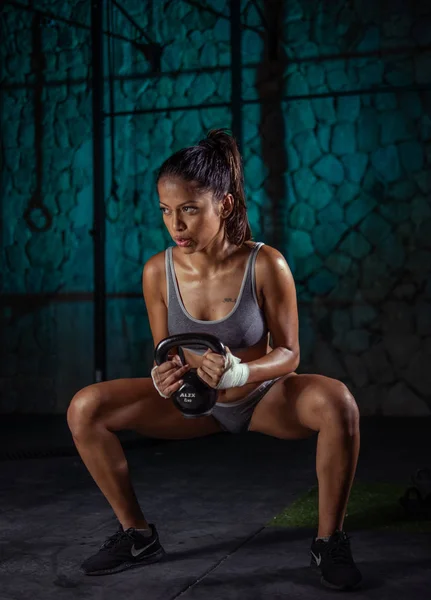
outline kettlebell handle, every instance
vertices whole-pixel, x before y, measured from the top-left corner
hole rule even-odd
[[[156,347],[154,353],[154,360],[158,366],[165,362],[166,362],[170,348],[181,345],[191,345],[195,344],[200,345],[204,345],[208,347],[216,353],[226,356],[227,354],[226,348],[219,338],[213,335],[205,333],[185,333],[170,336],[160,341]]]

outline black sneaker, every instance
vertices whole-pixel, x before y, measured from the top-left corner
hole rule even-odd
[[[98,552],[84,561],[81,567],[82,571],[87,575],[102,575],[115,573],[132,568],[157,562],[163,558],[166,553],[160,544],[158,535],[155,525],[149,524],[153,534],[149,537],[145,537],[134,528],[129,528],[125,532],[120,524],[118,531],[107,539],[100,548]]]
[[[327,543],[314,537],[311,547],[311,566],[319,570],[322,574],[321,581],[322,584],[333,589],[344,590],[350,589],[358,585],[362,579],[361,573],[354,563],[351,552],[349,538],[344,531],[336,530]]]

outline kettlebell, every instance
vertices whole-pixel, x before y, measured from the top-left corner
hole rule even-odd
[[[208,385],[198,376],[196,368],[192,368],[182,376],[184,383],[171,397],[175,405],[181,412],[185,418],[195,418],[210,415],[217,400],[218,391]],[[216,353],[226,356],[227,352],[223,343],[214,335],[203,333],[187,333],[170,336],[160,341],[155,349],[154,356],[154,360],[158,366],[167,360],[168,353],[169,349],[175,346],[197,344],[206,346]]]

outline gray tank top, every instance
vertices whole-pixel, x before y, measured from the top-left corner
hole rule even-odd
[[[255,264],[258,250],[265,244],[261,242],[254,245],[248,259],[240,290],[238,299],[232,311],[224,318],[212,321],[199,320],[192,317],[185,308],[181,298],[173,263],[172,246],[168,247],[165,253],[168,311],[168,328],[169,336],[184,333],[209,333],[219,338],[224,344],[228,346],[233,354],[239,350],[243,350],[256,344],[267,336],[268,330],[264,313],[259,307],[255,286]],[[207,350],[206,346],[192,346],[184,345],[183,347],[196,354],[202,355]]]

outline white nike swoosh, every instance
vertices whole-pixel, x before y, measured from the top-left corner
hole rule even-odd
[[[321,561],[322,559],[320,553],[318,558],[311,550],[311,553],[315,559],[318,566],[320,566]]]
[[[139,549],[139,550],[135,548],[135,545],[133,545],[131,549],[131,553],[133,557],[137,557],[150,547],[156,542],[156,539],[154,539],[150,544],[144,547]]]

